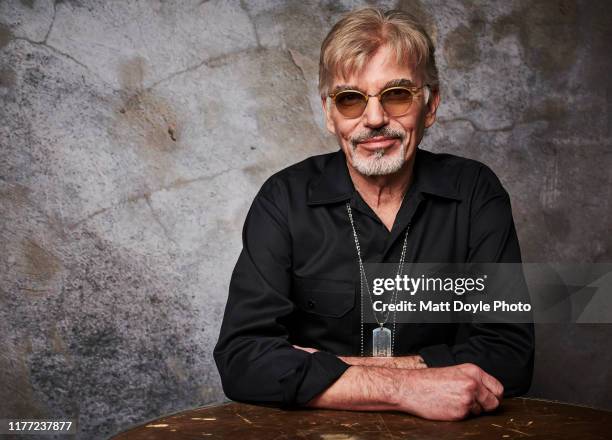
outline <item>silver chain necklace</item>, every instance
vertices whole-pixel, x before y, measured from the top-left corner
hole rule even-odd
[[[373,356],[382,356],[386,357],[393,356],[395,335],[396,311],[393,312],[392,331],[384,326],[388,320],[390,312],[387,310],[386,316],[383,311],[383,319],[379,320],[375,310],[373,309],[374,318],[380,326],[373,330],[372,340]],[[346,206],[353,233],[358,259],[360,274],[361,323],[360,330],[360,354],[364,357],[364,340],[363,336],[364,320],[364,280],[370,303],[373,308],[373,301],[369,287],[365,270],[362,259],[360,246],[349,202],[347,202]],[[403,243],[402,250],[399,262],[397,275],[401,276],[405,259],[407,240],[410,228],[408,223]],[[394,304],[397,297],[397,288],[392,292],[390,304]]]

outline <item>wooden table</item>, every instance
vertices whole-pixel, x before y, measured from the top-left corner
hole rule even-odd
[[[405,439],[524,439],[612,439],[612,412],[536,399],[515,398],[504,400],[501,407],[492,413],[458,422],[434,422],[399,413],[338,411],[305,409],[289,411],[235,403],[199,408],[160,418],[117,435],[114,440],[175,440],[218,438],[235,440],[264,439],[316,439],[320,440]]]

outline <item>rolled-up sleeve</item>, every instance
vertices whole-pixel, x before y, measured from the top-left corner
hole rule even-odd
[[[252,203],[244,224],[242,236],[243,247],[231,277],[227,302],[218,342],[214,349],[214,358],[219,371],[224,391],[228,398],[238,401],[284,407],[302,406],[323,391],[342,375],[349,366],[333,354],[322,351],[311,354],[293,347],[289,338],[286,324],[294,309],[294,305],[290,298],[292,258],[292,247],[291,236],[287,215],[288,203],[279,184],[271,178],[264,184]]]
[[[419,353],[429,367],[440,367],[464,363],[474,363],[499,380],[504,386],[504,395],[509,397],[523,394],[528,391],[532,378],[534,362],[534,323],[507,323],[482,323],[460,324],[458,330],[455,344],[441,344],[422,348]],[[470,219],[469,254],[466,260],[471,263],[521,263],[521,254],[512,214],[509,196],[493,172],[487,166],[481,166],[471,198]],[[527,302],[529,299],[527,290],[521,271],[515,288],[523,289]],[[515,291],[513,298],[519,297]]]

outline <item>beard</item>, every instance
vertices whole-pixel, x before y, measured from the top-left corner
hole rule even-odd
[[[362,174],[368,176],[376,176],[392,174],[400,170],[407,160],[405,159],[407,146],[405,142],[405,134],[397,130],[386,127],[381,129],[375,130],[355,136],[350,139],[350,151],[353,167]],[[392,138],[396,138],[400,140],[400,147],[399,151],[391,155],[386,155],[385,149],[376,150],[374,155],[368,157],[364,157],[356,154],[357,144],[366,140],[378,136],[383,136]]]

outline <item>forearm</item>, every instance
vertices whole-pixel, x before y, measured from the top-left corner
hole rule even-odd
[[[412,369],[418,369],[427,368],[427,365],[421,356],[417,355],[410,355],[412,356],[390,357],[363,357],[339,356],[340,359],[346,363],[353,366],[365,366],[376,367]]]
[[[400,409],[397,400],[399,382],[397,376],[402,370],[378,367],[350,366],[341,377],[328,388],[310,401],[306,406],[318,408],[353,410],[372,410],[379,411]]]
[[[475,365],[471,364],[463,364],[457,366],[442,368],[429,368],[417,370],[356,366],[351,366],[328,388],[310,400],[305,406],[320,408],[367,411],[380,411],[391,410],[404,412],[433,420],[460,420],[470,415],[492,410],[499,406],[503,393],[503,386],[494,378]]]
[[[349,365],[354,366],[382,367],[386,368],[417,369],[427,368],[429,366],[419,354],[395,357],[369,357],[347,356],[338,356],[342,361]],[[306,347],[302,347],[297,345],[293,345],[294,348],[310,353],[314,353],[318,351],[317,349]]]

